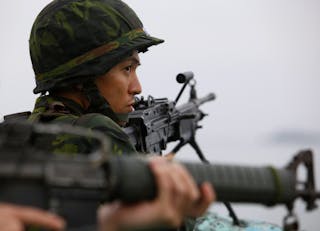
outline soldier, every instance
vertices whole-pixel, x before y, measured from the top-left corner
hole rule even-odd
[[[36,87],[33,92],[42,94],[36,101],[35,107],[28,121],[45,123],[70,124],[102,132],[111,140],[112,154],[117,155],[125,155],[137,152],[121,128],[126,123],[129,112],[133,111],[134,96],[142,91],[136,70],[140,64],[139,52],[146,52],[150,46],[160,44],[163,40],[150,36],[146,33],[141,22],[133,10],[121,0],[55,0],[48,5],[40,12],[33,25],[29,41],[31,58],[36,80]],[[147,204],[143,203],[131,209],[131,213],[140,214],[140,219],[150,220],[147,216],[154,216],[151,220],[167,225],[177,227],[185,217],[196,217],[203,213],[214,199],[213,188],[206,182],[198,189],[188,173],[178,164],[172,164],[173,174],[159,170],[156,180],[166,179],[162,186],[165,197],[159,196],[156,200]],[[88,140],[73,136],[61,136],[49,141],[43,141],[42,145],[52,147],[53,152],[78,153],[89,153],[95,144]],[[106,214],[106,210],[111,211],[118,216],[124,217],[128,208],[121,206],[114,210],[114,205],[106,205],[99,214]],[[179,217],[173,222],[168,217]],[[165,210],[169,207],[175,207],[171,210]],[[164,215],[164,211],[172,212]],[[166,165],[160,164],[160,169]],[[127,223],[132,224],[133,220]]]

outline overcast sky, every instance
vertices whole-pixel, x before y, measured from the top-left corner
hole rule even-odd
[[[216,100],[203,106],[203,110],[210,115],[202,121],[203,129],[199,130],[197,139],[205,154],[213,162],[229,162],[245,164],[265,165],[270,164],[281,167],[287,163],[294,153],[301,149],[310,148],[315,152],[316,167],[320,167],[320,111],[319,107],[320,63],[320,0],[263,0],[200,0],[166,0],[158,1],[128,0],[127,2],[141,18],[147,31],[152,35],[165,39],[165,44],[150,48],[149,52],[141,55],[140,79],[143,86],[143,95],[150,95],[175,99],[180,87],[175,81],[176,73],[192,70],[195,74],[199,97],[213,91],[217,96]],[[12,0],[0,2],[0,23],[1,27],[0,48],[1,53],[0,58],[0,116],[20,111],[32,110],[35,97],[32,93],[34,82],[32,67],[29,58],[28,39],[33,20],[49,0]],[[270,210],[260,206],[235,206],[240,217],[257,219],[280,223],[285,211],[283,207],[277,207]],[[317,230],[320,225],[320,211],[306,213],[302,203],[297,203],[297,211],[303,228],[307,230]],[[194,152],[186,147],[177,156],[182,159],[196,159]],[[214,205],[212,209],[225,212],[221,207]],[[317,169],[317,185],[320,181],[320,169]],[[187,92],[181,102],[187,100]]]

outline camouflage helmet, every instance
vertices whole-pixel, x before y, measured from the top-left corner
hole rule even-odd
[[[120,0],[54,0],[42,10],[36,19],[33,25],[30,36],[29,43],[30,54],[36,80],[36,86],[34,93],[42,93],[55,88],[68,86],[71,84],[84,82],[106,73],[110,69],[126,56],[130,55],[133,50],[146,51],[149,46],[155,45],[163,42],[163,40],[149,36],[143,29],[143,25],[133,10],[126,4]]]

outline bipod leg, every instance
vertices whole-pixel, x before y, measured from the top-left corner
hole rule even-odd
[[[192,146],[198,155],[202,162],[209,164],[210,162],[206,159],[197,143],[195,139],[196,138],[191,138],[193,139],[190,139],[188,143]]]
[[[285,216],[283,220],[283,230],[286,231],[298,231],[299,229],[299,222],[297,216],[293,213],[291,209],[289,209],[289,211],[288,215]]]
[[[171,152],[171,153],[175,153],[174,154],[178,152],[186,143],[187,142],[180,141],[173,149]]]
[[[241,226],[241,223],[232,207],[230,202],[226,201],[223,202],[227,209],[231,218],[232,218],[233,222],[234,225]],[[206,159],[197,143],[194,138],[189,141],[189,144],[194,148],[202,162],[208,164],[210,164],[210,162]]]

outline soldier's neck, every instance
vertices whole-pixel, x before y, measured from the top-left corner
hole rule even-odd
[[[83,94],[81,91],[75,90],[69,90],[67,91],[63,91],[55,92],[54,95],[63,97],[71,100],[75,102],[85,109],[87,109],[89,105],[89,103],[87,99]]]

